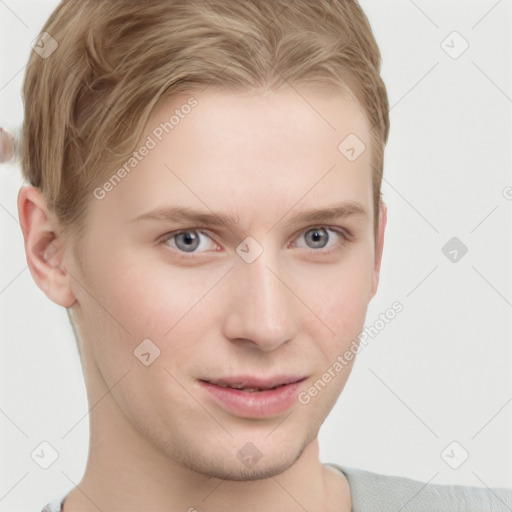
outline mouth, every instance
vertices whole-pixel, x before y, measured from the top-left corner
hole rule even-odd
[[[224,388],[229,388],[249,393],[259,392],[273,390],[292,384],[299,383],[306,379],[306,377],[282,377],[278,378],[261,380],[255,379],[244,379],[238,378],[214,380],[199,380],[202,382]]]
[[[278,376],[273,378],[257,379],[250,377],[238,377],[218,379],[199,379],[200,386],[205,392],[207,397],[216,405],[233,415],[245,418],[258,418],[271,416],[282,413],[294,405],[297,401],[297,395],[300,385],[308,377],[298,376]]]

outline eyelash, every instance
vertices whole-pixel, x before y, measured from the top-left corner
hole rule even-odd
[[[325,250],[321,248],[317,249],[310,248],[305,250],[310,254],[316,253],[314,254],[330,255],[342,249],[345,244],[353,241],[353,235],[345,229],[337,227],[319,225],[317,226],[312,226],[304,229],[294,238],[296,239],[311,230],[324,230],[336,233],[338,235],[342,238],[342,241],[329,249]],[[165,246],[170,239],[183,233],[194,232],[201,234],[209,238],[215,243],[217,243],[208,233],[208,232],[200,228],[187,228],[167,233],[158,239]],[[217,252],[216,250],[212,251],[188,252],[173,248],[167,245],[166,249],[171,251],[181,257],[188,259],[191,257],[200,257],[203,253],[210,252]]]

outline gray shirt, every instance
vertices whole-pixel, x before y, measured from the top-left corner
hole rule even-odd
[[[402,477],[390,476],[375,473],[359,469],[333,464],[328,465],[341,471],[348,480],[352,499],[352,512],[512,512],[512,489],[471,487],[466,486],[431,484]],[[61,512],[65,497],[54,500],[43,508],[42,512]]]
[[[328,464],[343,472],[348,481],[352,498],[352,512],[512,512],[512,489],[498,488],[472,487],[468,486],[431,484],[403,477],[389,476],[358,469],[332,464]]]

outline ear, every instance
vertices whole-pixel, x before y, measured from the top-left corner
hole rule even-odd
[[[70,277],[63,266],[65,247],[64,241],[59,234],[58,225],[54,216],[47,208],[45,199],[38,188],[31,186],[23,186],[19,191],[17,203],[18,207],[18,214],[24,239],[24,243],[27,262],[32,277],[37,285],[51,301],[66,308],[71,306],[76,300],[71,288]]]
[[[375,255],[374,266],[372,275],[371,294],[370,299],[373,298],[377,290],[379,282],[381,262],[383,251],[384,237],[387,220],[387,206],[380,200],[379,207],[379,222],[375,244]]]

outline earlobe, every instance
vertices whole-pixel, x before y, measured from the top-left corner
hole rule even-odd
[[[387,207],[382,200],[379,207],[379,224],[375,241],[375,250],[374,265],[372,277],[371,295],[369,299],[373,298],[376,293],[378,287],[380,272],[383,250],[385,229],[387,221]]]
[[[46,202],[39,189],[32,186],[23,186],[20,190],[18,196],[18,214],[23,234],[26,258],[31,275],[38,287],[55,303],[64,307],[70,307],[76,300],[70,286],[70,277],[63,265],[65,247],[58,234],[56,220],[46,207]]]

